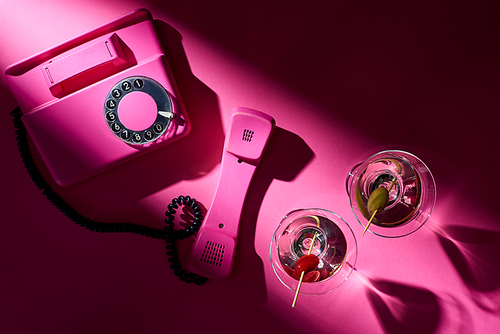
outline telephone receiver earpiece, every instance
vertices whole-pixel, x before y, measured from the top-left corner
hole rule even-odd
[[[241,213],[248,188],[255,171],[261,159],[275,125],[274,119],[267,114],[248,108],[238,107],[233,109],[225,141],[222,158],[220,174],[214,198],[198,233],[188,265],[189,270],[197,274],[213,279],[220,279],[227,278],[231,273],[236,247]]]

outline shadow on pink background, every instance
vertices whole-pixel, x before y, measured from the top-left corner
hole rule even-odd
[[[275,117],[277,128],[246,197],[233,275],[227,281],[210,281],[201,287],[179,281],[169,268],[163,242],[135,235],[92,233],[73,224],[45,199],[29,178],[19,156],[10,114],[17,104],[2,78],[0,82],[2,159],[2,185],[0,251],[2,297],[0,301],[0,326],[4,333],[130,333],[258,332],[411,333],[495,333],[500,323],[500,242],[496,166],[500,165],[497,130],[499,122],[499,5],[493,1],[474,2],[364,3],[317,1],[164,2],[154,1],[108,2],[86,1],[60,2],[53,1],[21,3],[4,0],[0,23],[0,64],[5,67],[139,7],[150,8],[193,126],[191,134],[180,141],[69,188],[54,187],[62,197],[87,216],[105,222],[128,221],[162,229],[166,205],[177,195],[191,195],[208,207],[214,194],[229,112],[235,106],[252,107]],[[437,182],[438,198],[431,220],[413,235],[392,241],[368,234],[361,238],[362,227],[351,212],[343,184],[352,165],[384,149],[404,149],[418,156],[429,166]],[[358,238],[359,254],[356,273],[339,289],[323,296],[300,296],[295,310],[290,307],[294,295],[276,280],[268,259],[270,238],[280,219],[293,209],[315,206],[333,210],[347,220]],[[186,255],[193,240],[185,240],[180,246]],[[41,172],[53,184],[38,156]]]

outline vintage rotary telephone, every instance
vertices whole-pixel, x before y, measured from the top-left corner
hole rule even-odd
[[[226,278],[231,272],[241,212],[247,189],[274,127],[274,118],[261,112],[246,108],[235,108],[232,113],[223,153],[221,173],[215,197],[204,222],[200,205],[190,196],[174,198],[167,211],[164,231],[131,223],[102,223],[91,220],[76,211],[59,196],[42,177],[30,153],[28,142],[29,135],[56,183],[61,186],[73,185],[183,137],[189,133],[191,125],[155,31],[150,11],[142,9],[124,16],[84,34],[11,66],[6,69],[7,80],[20,106],[12,112],[22,159],[33,181],[48,199],[75,223],[92,231],[105,232],[129,232],[165,240],[171,267],[179,278],[189,283],[202,284],[209,278]],[[176,240],[185,238],[200,230],[189,263],[190,272],[183,270],[177,255]],[[174,211],[183,204],[192,210],[192,220],[186,229],[174,230]]]
[[[155,31],[150,13],[145,10],[138,10],[46,51],[6,68],[7,80],[21,108],[23,123],[29,133],[56,183],[62,186],[70,186],[154,149],[186,136],[191,127]]]

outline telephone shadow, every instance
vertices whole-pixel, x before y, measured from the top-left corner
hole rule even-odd
[[[498,303],[500,299],[500,269],[497,267],[500,262],[500,232],[492,230],[450,225],[441,227],[436,233],[443,248],[452,262],[458,273],[471,292],[471,296],[478,306],[487,311],[496,313],[500,312],[500,307]]]
[[[368,297],[376,312],[379,320],[387,333],[403,333],[407,334],[411,333],[428,334],[434,333],[440,321],[441,315],[441,311],[438,299],[435,294],[428,290],[400,283],[384,280],[369,279],[368,289]]]
[[[256,171],[246,197],[245,203],[241,217],[238,242],[231,279],[225,283],[226,288],[234,290],[240,297],[246,300],[249,307],[257,303],[264,303],[267,299],[265,280],[262,260],[255,250],[255,239],[257,218],[265,195],[271,183],[275,179],[283,181],[292,181],[314,157],[314,153],[304,141],[299,136],[284,129],[276,127],[273,132],[263,157]]]

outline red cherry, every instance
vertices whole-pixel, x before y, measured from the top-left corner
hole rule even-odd
[[[325,279],[329,277],[329,273],[327,269],[323,268],[324,269],[319,270],[320,276],[318,280],[320,281]]]
[[[312,254],[308,254],[310,255],[305,255],[303,256],[296,262],[295,267],[295,274],[299,276],[303,272],[307,273],[316,269],[319,264],[319,259],[316,255]]]
[[[293,276],[294,272],[294,270],[284,265],[280,262],[281,266],[286,273],[291,276]]]
[[[321,275],[319,271],[316,270],[312,271],[311,271],[305,274],[304,273],[303,282],[308,282],[310,283],[318,281],[320,279],[320,275]]]

